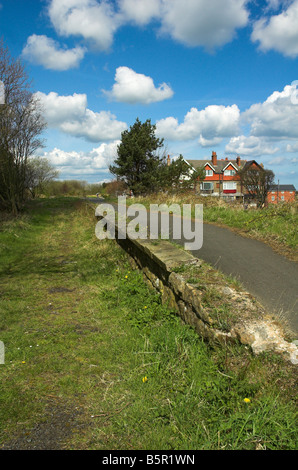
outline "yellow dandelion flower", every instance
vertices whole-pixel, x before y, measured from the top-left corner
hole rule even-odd
[[[129,277],[126,275],[125,278],[126,279]]]
[[[144,306],[144,309],[147,309],[147,306]]]
[[[27,361],[22,361],[23,364],[27,363],[25,362]]]
[[[243,402],[244,401],[246,403],[250,403],[251,402],[249,398],[244,398]]]
[[[147,379],[148,380],[146,376],[145,377],[144,376],[142,380],[144,384],[146,381],[147,383]]]

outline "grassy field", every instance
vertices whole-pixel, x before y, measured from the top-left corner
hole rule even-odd
[[[34,200],[19,218],[2,220],[0,230],[0,340],[5,344],[5,363],[0,365],[0,449],[71,449],[126,450],[293,449],[297,448],[297,411],[295,399],[296,368],[277,355],[265,354],[255,357],[246,347],[229,345],[224,348],[206,344],[170,310],[161,305],[159,296],[147,287],[139,272],[131,269],[126,256],[113,240],[99,241],[94,234],[95,223],[94,210],[83,201],[73,198]]]
[[[127,198],[127,204],[139,203],[144,204],[149,210],[150,204],[166,204],[170,206],[172,204],[192,204],[193,209],[195,204],[203,204],[203,212],[204,222],[215,224],[228,227],[244,236],[251,237],[262,241],[268,244],[276,251],[284,255],[293,260],[298,260],[297,246],[298,208],[297,202],[280,204],[277,206],[272,204],[263,209],[254,209],[244,210],[242,204],[226,203],[216,198],[210,198],[195,196],[192,193],[188,194],[168,195],[160,193],[149,197],[140,197],[132,199]],[[116,198],[109,198],[114,200],[116,203]]]

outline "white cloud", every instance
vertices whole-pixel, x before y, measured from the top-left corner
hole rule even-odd
[[[265,102],[252,105],[248,110],[244,112],[242,116],[243,120],[251,124],[251,134],[255,136],[266,136],[275,139],[293,139],[298,138],[298,128],[297,124],[298,120],[298,109],[296,85],[287,85],[282,92],[276,91],[270,95]]]
[[[199,142],[199,143],[201,146],[202,147],[213,147],[219,145],[222,141],[222,137],[216,137],[212,139],[207,139],[200,135]]]
[[[103,90],[106,95],[113,100],[133,104],[140,103],[147,104],[164,100],[173,96],[173,91],[167,84],[163,83],[156,88],[151,77],[140,74],[125,66],[117,68],[115,76],[115,83],[111,91],[105,91]]]
[[[103,143],[98,147],[93,148],[91,151],[82,152],[71,151],[69,152],[56,148],[43,154],[42,156],[48,159],[50,163],[58,169],[61,173],[66,172],[69,174],[90,174],[98,172],[99,170],[104,171],[108,171],[109,165],[113,163],[117,155],[117,148],[120,142],[117,140],[110,143]]]
[[[120,24],[120,17],[114,11],[110,2],[103,0],[100,3],[95,0],[52,0],[49,5],[48,10],[50,19],[58,34],[65,36],[73,35],[82,37],[87,40],[92,42],[95,46],[101,50],[105,50],[109,49],[113,41],[113,36]]]
[[[51,92],[47,94],[38,91],[35,95],[40,102],[44,110],[44,115],[49,127],[59,127],[64,121],[75,121],[83,119],[87,108],[87,98],[86,94],[76,94],[63,96],[59,95],[55,92]]]
[[[157,134],[162,137],[169,140],[192,140],[198,138],[202,146],[209,144],[218,144],[223,138],[237,135],[239,131],[238,129],[240,114],[239,108],[235,105],[225,107],[225,106],[211,105],[202,110],[193,107],[186,115],[183,123],[179,124],[177,118],[170,117],[157,121]]]
[[[269,18],[262,18],[256,22],[255,21],[251,38],[255,42],[259,41],[261,50],[266,51],[273,49],[289,57],[297,57],[298,53],[298,0],[294,0],[287,9],[276,15],[272,16]]]
[[[121,26],[131,23],[141,26],[147,25],[153,20],[158,21],[160,26],[159,31],[188,46],[202,46],[208,49],[223,45],[232,40],[237,29],[247,25],[249,13],[246,8],[247,0],[225,0],[224,9],[222,0],[166,0],[120,0],[113,2],[106,0],[51,0],[48,9],[50,19],[58,34],[65,36],[79,36],[96,45],[99,50],[108,50],[113,42],[114,35]]]
[[[123,16],[123,22],[131,21],[139,25],[143,25],[148,24],[151,20],[160,16],[161,12],[161,1],[159,0],[122,0],[118,0],[120,11]]]
[[[57,93],[51,92],[47,95],[38,91],[36,95],[40,102],[44,110],[44,115],[49,127],[57,128],[66,133],[78,137],[84,137],[87,141],[96,142],[114,140],[120,138],[121,134],[127,127],[126,123],[116,120],[116,116],[107,111],[95,112],[87,108],[87,98],[85,94],[76,94],[65,96],[59,96]]]
[[[262,155],[270,155],[275,153],[279,151],[279,148],[270,146],[271,145],[259,138],[254,136],[248,136],[240,135],[242,136],[232,137],[227,145],[225,149],[226,153],[230,153],[239,155],[244,156],[254,156],[254,157]]]
[[[108,111],[94,112],[92,110],[86,109],[83,119],[74,121],[65,121],[60,125],[60,129],[67,134],[78,137],[82,137],[91,142],[97,142],[107,140],[112,140],[118,138],[127,127],[125,123],[116,120],[116,116]]]
[[[76,47],[72,49],[64,49],[60,48],[56,41],[43,35],[38,35],[32,34],[27,40],[27,42],[21,54],[29,61],[43,66],[47,69],[62,71],[77,67],[84,56],[85,52],[85,49],[81,47]]]
[[[162,31],[168,34],[174,39],[189,46],[202,46],[211,49],[215,47],[224,45],[232,40],[236,29],[244,27],[248,22],[248,12],[245,7],[247,0],[225,0],[224,5],[222,0],[183,0],[162,0]]]

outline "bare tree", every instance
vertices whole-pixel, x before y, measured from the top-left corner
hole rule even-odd
[[[265,169],[258,165],[258,166],[249,165],[245,167],[238,173],[240,177],[241,183],[247,191],[247,192],[251,199],[255,199],[257,203],[258,207],[263,207],[266,203],[269,190],[274,181],[275,174],[270,170]]]
[[[46,158],[40,157],[36,157],[34,158],[30,158],[27,163],[26,174],[26,179],[25,184],[27,189],[30,191],[32,198],[35,198],[37,195],[42,193],[48,183],[58,177],[59,172],[54,168]]]
[[[26,190],[26,174],[28,158],[39,148],[42,147],[43,142],[39,137],[45,127],[45,123],[42,116],[42,110],[36,97],[30,90],[31,84],[23,66],[20,61],[11,57],[7,47],[4,44],[0,39],[0,81],[3,84],[4,96],[0,105],[0,201],[5,208],[15,213],[19,211],[25,198]]]

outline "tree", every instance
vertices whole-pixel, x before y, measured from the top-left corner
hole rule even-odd
[[[121,142],[117,149],[118,156],[113,165],[109,168],[111,173],[116,176],[118,180],[125,182],[132,191],[136,194],[142,194],[155,191],[160,187],[160,170],[165,164],[165,157],[159,155],[158,151],[163,145],[163,139],[157,138],[155,134],[156,126],[151,124],[150,118],[143,123],[137,118],[133,126],[123,132],[121,136]]]
[[[270,188],[274,182],[274,173],[270,170],[262,168],[260,165],[246,165],[238,174],[240,178],[241,183],[245,188],[251,198],[256,200],[258,207],[262,207],[266,204],[268,193]]]
[[[178,158],[172,160],[171,164],[166,166],[163,173],[162,178],[162,187],[167,189],[180,190],[184,190],[196,188],[196,182],[205,178],[205,172],[204,168],[199,168],[193,171],[190,167],[185,161],[181,153]]]
[[[30,84],[24,68],[20,61],[12,58],[9,53],[2,40],[0,40],[0,82],[4,91],[4,97],[1,98],[0,113],[0,201],[2,206],[14,213],[19,211],[26,196],[26,174],[28,158],[33,155],[36,150],[42,146],[42,141],[39,137],[45,127],[45,123],[42,117],[42,112],[38,101],[36,97],[30,90]]]
[[[111,195],[115,195],[117,196],[124,193],[127,188],[126,189],[126,184],[122,181],[121,181],[114,180],[106,184],[105,190],[106,194]]]
[[[44,191],[46,185],[51,181],[57,178],[59,173],[50,163],[46,158],[40,157],[34,157],[36,158],[29,159],[27,163],[26,174],[26,187],[30,192],[33,198],[40,194]]]

